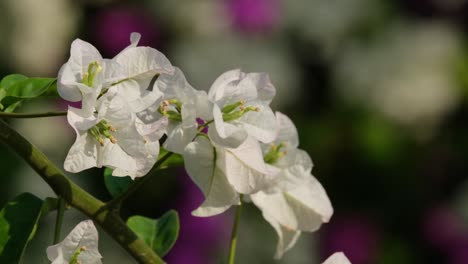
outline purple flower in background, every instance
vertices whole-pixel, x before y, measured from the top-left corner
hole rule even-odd
[[[452,246],[449,250],[448,254],[449,264],[464,264],[468,263],[468,237],[466,234],[465,237],[461,239],[460,239],[455,243]]]
[[[433,246],[443,250],[449,250],[461,241],[464,235],[467,236],[463,229],[463,221],[452,209],[446,206],[439,206],[429,209],[426,213],[422,225],[422,232],[426,241]],[[468,243],[464,244],[468,246]]]
[[[180,227],[179,238],[174,247],[167,256],[167,262],[174,264],[184,264],[188,263],[195,264],[204,264],[213,262],[213,252],[219,252],[219,248],[226,248],[229,242],[230,220],[231,218],[229,214],[224,214],[211,217],[196,217],[191,215],[191,212],[199,206],[204,200],[203,194],[184,172],[180,178],[181,191],[175,205],[180,217]]]
[[[160,33],[154,21],[143,10],[135,8],[122,7],[120,8],[110,8],[104,9],[96,13],[92,26],[90,30],[92,33],[97,47],[109,55],[114,56],[129,44],[128,36],[133,32],[137,32],[141,34],[140,46],[151,46],[159,49],[161,38]]]
[[[233,27],[241,31],[249,33],[263,33],[272,31],[279,23],[280,15],[280,6],[278,0],[226,0],[226,7],[228,14],[231,18]]]
[[[375,263],[375,258],[378,248],[378,231],[374,224],[369,219],[364,216],[356,215],[341,216],[337,215],[332,218],[329,224],[325,225],[321,236],[323,248],[322,255],[328,256],[335,252],[343,251],[345,254],[353,264],[366,264]]]

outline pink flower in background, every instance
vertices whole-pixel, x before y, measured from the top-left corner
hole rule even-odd
[[[140,46],[149,46],[157,48],[160,48],[161,36],[159,29],[155,23],[145,11],[141,9],[125,7],[119,8],[107,8],[100,11],[95,14],[94,20],[90,29],[95,43],[98,48],[111,57],[115,55],[128,45],[128,36],[133,32],[137,32],[141,34]]]
[[[336,215],[331,219],[330,223],[324,226],[321,234],[323,251],[322,253],[324,256],[328,256],[335,252],[343,251],[353,264],[368,264],[375,263],[375,257],[377,254],[379,237],[377,228],[371,220],[364,216],[358,215]]]
[[[278,0],[226,0],[226,7],[228,14],[232,20],[232,24],[234,28],[247,33],[266,33],[271,31],[278,25],[280,18],[280,5]]]

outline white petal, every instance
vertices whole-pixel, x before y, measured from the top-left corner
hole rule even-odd
[[[266,221],[270,223],[277,233],[278,237],[278,239],[275,256],[273,257],[276,259],[280,259],[284,254],[287,251],[293,247],[297,241],[301,233],[300,231],[294,230],[289,229],[281,225],[272,217],[267,214],[263,213],[263,216]]]
[[[98,251],[98,234],[96,228],[91,220],[87,220],[79,223],[67,236],[63,241],[58,244],[48,247],[47,252],[48,259],[54,263],[59,264],[68,264],[75,251],[83,247],[84,250],[78,255],[78,259],[81,263],[98,264],[102,264],[101,259],[102,257]]]
[[[89,43],[76,38],[71,45],[70,58],[68,62],[70,65],[72,72],[74,72],[77,79],[82,80],[83,78],[83,74],[87,71],[89,64],[90,64],[96,61],[101,61],[102,57],[98,50],[93,46]]]
[[[221,107],[225,105],[234,103],[242,100],[247,102],[256,99],[258,95],[257,90],[254,83],[249,79],[244,78],[246,75],[238,70],[232,70],[234,71],[229,71],[221,75],[214,83],[210,89],[208,96],[211,102],[218,104]]]
[[[192,179],[202,191],[205,197],[205,200],[201,206],[191,214],[198,216],[209,216],[218,214],[223,212],[233,205],[238,205],[240,202],[239,197],[227,180],[225,176],[222,172],[216,165],[216,151],[207,138],[203,137],[198,137],[185,148],[184,156],[185,168]]]
[[[278,137],[275,141],[279,143],[284,142],[288,143],[288,148],[297,148],[299,144],[298,132],[294,124],[289,117],[288,117],[280,112],[276,112],[276,118],[279,132],[278,133]]]
[[[255,102],[256,103],[249,103],[247,105],[259,108],[259,112],[252,111],[248,112],[242,116],[239,120],[243,127],[249,135],[264,143],[270,143],[274,141],[277,137],[277,127],[276,118],[271,108],[267,105]]]
[[[254,193],[262,189],[267,188],[274,182],[276,175],[271,174],[271,171],[267,169],[266,165],[263,160],[263,156],[258,142],[252,138],[248,138],[245,142],[237,148],[234,149],[230,148],[224,148],[218,147],[220,165],[219,165],[227,177],[229,181],[234,187],[237,192],[245,194],[249,194]]]
[[[159,140],[164,134],[168,125],[168,121],[167,117],[163,117],[158,120],[154,122],[150,123],[145,123],[139,118],[136,119],[135,122],[136,127],[139,134],[143,136],[146,140],[155,141]]]
[[[127,78],[133,78],[142,75],[148,76],[151,78],[157,73],[165,73],[172,74],[174,70],[168,59],[160,52],[155,49],[147,47],[133,47],[135,48],[130,48],[123,51],[114,58],[115,61],[122,66],[124,72]]]
[[[197,132],[197,125],[195,121],[190,124],[186,122],[180,122],[170,121],[167,128],[167,138],[164,143],[164,147],[168,150],[179,154],[183,153],[186,146],[192,141],[195,136]]]
[[[150,79],[132,79],[124,81],[112,86],[109,90],[110,93],[113,93],[123,97],[127,101],[131,111],[136,113],[144,110],[155,103],[163,94],[159,90],[149,91],[148,86],[150,83]]]
[[[71,68],[69,63],[65,63],[60,69],[58,74],[57,83],[57,91],[60,96],[64,99],[68,101],[74,102],[81,101],[82,97],[80,90],[76,84],[82,80],[78,80]]]
[[[205,91],[201,91],[195,90],[196,105],[196,109],[197,117],[201,118],[206,121],[209,120],[213,119],[213,115],[212,111],[213,107],[212,103],[208,100],[208,97]]]
[[[272,83],[271,82],[269,77],[268,74],[264,73],[248,73],[245,78],[250,80],[254,85],[257,89],[258,97],[258,99],[267,103],[270,103],[276,94],[276,90]]]
[[[227,147],[232,148],[236,148],[245,141],[248,136],[247,132],[239,125],[241,124],[233,125],[236,123],[232,122],[233,123],[224,122],[221,111],[217,105],[213,105],[213,110],[214,126],[209,127],[208,133],[211,139],[217,144]]]
[[[285,197],[297,218],[298,220],[298,229],[311,232],[317,230],[322,223],[329,221],[333,213],[333,209],[330,201],[324,189],[314,176],[310,176],[307,181],[297,186],[297,188],[285,192]]]
[[[335,253],[326,260],[323,264],[351,264],[351,263],[347,258],[342,252],[339,252]]]
[[[210,89],[208,95],[209,99],[213,102],[215,102],[219,100],[225,96],[224,93],[224,87],[229,85],[233,85],[237,84],[235,82],[240,80],[242,73],[239,69],[235,69],[226,72],[221,75],[215,80]]]
[[[78,136],[75,142],[70,149],[64,163],[64,168],[66,171],[76,173],[88,169],[97,165],[98,153],[99,144],[96,140],[86,133]]]
[[[333,213],[333,209],[329,200],[323,188],[314,177],[310,177],[307,180],[297,185],[296,188],[283,192],[273,193],[259,192],[251,196],[254,203],[266,214],[272,217],[287,229],[307,231],[311,232],[317,230],[323,222],[328,222]]]

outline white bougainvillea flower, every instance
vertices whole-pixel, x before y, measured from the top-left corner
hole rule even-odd
[[[199,125],[197,119],[207,120],[212,119],[210,103],[207,98],[206,92],[195,90],[186,80],[180,69],[174,67],[175,70],[173,75],[165,74],[160,75],[154,86],[163,93],[163,98],[155,105],[138,114],[139,117],[147,122],[164,117],[168,118],[167,138],[163,146],[170,151],[181,154],[184,152],[184,148],[193,140],[199,129]]]
[[[104,87],[110,86],[113,83],[125,78],[124,72],[118,64],[110,60],[103,59],[100,53],[95,47],[88,43],[79,39],[72,42],[69,59],[61,68],[59,72],[57,81],[58,93],[63,99],[74,102],[81,101],[85,109],[92,110],[99,95]]]
[[[276,92],[275,88],[270,81],[268,75],[264,73],[244,73],[239,70],[232,70],[223,74],[215,80],[209,91],[208,96],[209,100],[214,104],[213,108],[214,126],[210,128],[208,132],[212,140],[217,144],[232,148],[236,148],[246,140],[249,135],[264,143],[272,142],[276,137],[276,120],[274,114],[269,105]]]
[[[90,220],[86,220],[79,223],[67,236],[62,242],[47,248],[47,258],[54,264],[76,264],[80,263],[85,264],[102,264],[101,259],[102,257],[98,250],[98,233],[92,221]]]
[[[271,183],[275,182],[275,177],[278,171],[276,168],[266,165],[263,161],[261,150],[258,142],[254,138],[249,138],[241,145],[238,148],[234,149],[213,145],[206,136],[199,136],[192,143],[188,144],[185,150],[184,157],[185,166],[189,175],[202,191],[205,197],[205,201],[193,214],[197,216],[209,216],[221,213],[228,209],[232,205],[239,204],[239,194],[251,194],[270,187]]]
[[[329,199],[324,189],[317,179],[311,175],[312,166],[312,162],[307,153],[301,150],[297,149],[298,143],[297,131],[290,119],[284,115],[277,112],[276,116],[280,130],[278,134],[278,139],[271,145],[264,149],[264,161],[280,170],[275,179],[273,186],[255,193],[250,196],[254,204],[261,210],[264,217],[275,229],[279,237],[277,247],[275,258],[281,258],[283,254],[295,244],[299,236],[302,231],[312,232],[317,230],[322,224],[328,222],[333,213],[333,209]]]
[[[93,167],[100,167],[104,166],[112,168],[114,176],[129,176],[133,178],[143,176],[151,169],[155,162],[159,153],[159,143],[156,136],[161,136],[162,132],[152,134],[152,138],[144,136],[145,127],[137,127],[135,120],[136,116],[130,109],[126,100],[119,96],[113,96],[107,95],[99,98],[97,112],[89,117],[83,114],[86,110],[69,107],[67,118],[70,124],[74,129],[77,135],[77,139],[71,148],[66,158],[64,165],[65,170],[72,172],[78,172]],[[159,125],[159,130],[165,131],[165,122],[154,123]],[[158,129],[153,128],[153,131]]]
[[[351,264],[351,263],[345,255],[341,252],[337,252],[330,256],[323,264]]]

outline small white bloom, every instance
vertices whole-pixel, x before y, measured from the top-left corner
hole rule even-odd
[[[104,87],[106,87],[124,78],[123,72],[119,65],[109,60],[103,59],[99,52],[95,47],[88,43],[77,38],[71,45],[70,56],[69,60],[60,69],[57,80],[58,92],[63,99],[74,102],[82,101],[84,108],[92,110],[99,95]]]
[[[98,233],[92,221],[90,220],[86,220],[79,223],[67,236],[62,242],[47,248],[47,258],[54,264],[75,264],[79,263],[94,264],[102,264],[101,259],[102,257],[98,250]]]
[[[337,252],[330,256],[323,264],[351,264],[351,263],[345,255],[341,252]]]
[[[213,108],[214,126],[210,128],[208,132],[211,139],[217,144],[232,148],[236,148],[241,144],[250,136],[264,143],[272,142],[276,136],[276,120],[274,114],[269,105],[276,92],[275,88],[271,83],[267,74],[261,73],[244,73],[239,70],[232,70],[223,74],[215,80],[208,94],[209,100],[214,104]]]
[[[154,86],[163,93],[163,97],[159,104],[148,108],[137,115],[143,119],[157,120],[163,116],[168,118],[167,138],[163,146],[170,151],[181,154],[184,152],[184,148],[193,140],[199,129],[197,118],[208,121],[212,118],[210,107],[211,103],[208,100],[206,92],[195,90],[186,80],[181,70],[174,66],[174,71],[173,75],[165,74],[160,75]]]
[[[135,123],[136,116],[130,109],[127,102],[119,96],[111,96],[107,95],[99,98],[97,112],[91,116],[87,116],[82,114],[84,110],[70,107],[68,113],[68,121],[77,133],[77,138],[70,150],[65,161],[64,166],[65,170],[72,172],[78,172],[93,167],[99,167],[106,166],[114,169],[113,176],[129,176],[133,178],[143,176],[151,169],[155,162],[159,153],[159,144],[158,140],[162,133],[154,133],[153,135],[145,137],[145,128]],[[154,123],[160,126],[159,131],[164,129],[165,122]],[[153,130],[159,130],[155,128]]]
[[[311,175],[312,166],[312,162],[306,152],[297,149],[298,143],[298,138],[296,129],[290,119],[277,111],[276,117],[280,130],[278,134],[278,138],[273,145],[264,148],[265,157],[265,161],[280,170],[273,184],[270,188],[255,193],[250,196],[253,202],[262,212],[265,219],[273,226],[277,233],[279,238],[275,258],[281,258],[283,254],[293,246],[302,231],[312,232],[317,230],[323,223],[328,222],[334,210],[324,189],[317,179]]]

